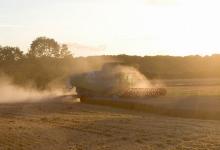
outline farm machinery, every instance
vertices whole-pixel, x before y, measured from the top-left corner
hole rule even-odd
[[[76,88],[77,95],[81,100],[81,101],[85,100],[94,99],[111,99],[109,100],[118,99],[140,98],[155,97],[162,96],[166,95],[166,89],[162,87],[152,86],[149,82],[145,77],[145,76],[140,73],[135,68],[127,66],[122,63],[108,63],[104,64],[101,70],[85,73],[80,74],[71,76],[69,82],[70,86]]]

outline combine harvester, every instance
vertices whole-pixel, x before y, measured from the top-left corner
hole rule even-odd
[[[95,71],[71,76],[69,82],[71,86],[76,88],[77,96],[82,103],[86,103],[104,105],[120,107],[133,109],[142,107],[143,101],[150,97],[155,97],[162,96],[166,95],[166,89],[161,87],[153,86],[151,84],[146,78],[146,77],[133,67],[129,67],[122,63],[108,63],[104,65],[100,71]]]
[[[85,73],[80,74],[71,76],[68,83],[70,87],[75,87],[76,89],[77,95],[74,95],[75,98],[80,98],[80,102],[85,103],[111,106],[130,109],[137,110],[159,114],[177,117],[195,118],[204,119],[220,119],[220,113],[219,96],[186,96],[165,96],[167,94],[167,90],[162,87],[157,85],[153,85],[147,80],[145,76],[141,74],[138,70],[133,67],[130,67],[122,63],[108,63],[103,66],[101,70]],[[162,99],[161,96],[164,96]]]

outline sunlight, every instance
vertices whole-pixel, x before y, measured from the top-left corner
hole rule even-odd
[[[216,0],[203,1],[195,0],[122,0],[103,1],[97,0],[92,2],[84,1],[55,1],[51,5],[47,0],[42,8],[37,2],[34,6],[29,3],[24,3],[24,5],[18,4],[18,8],[29,7],[32,9],[24,9],[20,12],[16,14],[13,10],[8,7],[9,14],[5,13],[0,9],[0,13],[5,15],[1,17],[0,31],[2,35],[8,36],[1,36],[0,40],[3,45],[7,45],[11,44],[11,39],[16,42],[15,44],[27,51],[30,41],[28,40],[42,35],[56,38],[64,43],[80,43],[86,47],[90,45],[98,48],[101,44],[106,48],[101,51],[94,52],[92,48],[90,53],[88,48],[85,52],[81,49],[72,49],[76,56],[83,56],[105,54],[115,54],[124,53],[134,55],[208,55],[215,53],[220,53],[220,45],[218,41],[220,33],[220,24],[219,17],[220,11],[218,7],[220,2]],[[13,18],[14,16],[15,20],[7,21],[7,18]],[[5,2],[5,8],[10,5]],[[22,40],[19,36],[23,35]],[[21,26],[21,28],[16,27]]]

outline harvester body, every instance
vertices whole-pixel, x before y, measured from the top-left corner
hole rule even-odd
[[[77,94],[81,98],[92,98],[96,97],[117,98],[115,97],[122,98],[140,98],[152,96],[162,96],[166,94],[166,89],[164,88],[159,87],[155,87],[145,84],[143,85],[145,86],[139,86],[146,82],[146,78],[137,74],[137,71],[134,71],[134,69],[130,69],[130,67],[123,65],[125,64],[117,63],[108,63],[103,66],[101,70],[97,71],[96,71],[74,75],[70,78],[70,83],[74,88],[75,86]]]

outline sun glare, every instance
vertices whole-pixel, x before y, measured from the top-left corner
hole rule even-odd
[[[106,47],[101,50],[95,51],[91,47],[91,51],[73,48],[75,55],[80,56],[106,54],[117,54],[122,53],[134,55],[208,55],[215,53],[220,53],[220,45],[218,41],[220,33],[219,8],[220,2],[216,0],[206,0],[202,1],[196,0],[117,0],[108,1],[106,0],[86,1],[55,1],[51,4],[48,0],[42,8],[37,1],[35,5],[23,0],[26,3],[20,3],[15,7],[23,10],[16,14],[13,6],[6,2],[4,9],[0,8],[1,17],[0,30],[1,34],[6,36],[1,36],[0,40],[3,45],[11,45],[12,41],[16,45],[27,51],[31,39],[44,35],[45,36],[53,37],[64,43],[79,43],[85,47],[93,46],[94,47]],[[10,13],[3,13],[3,9]],[[16,18],[9,21],[7,18],[12,18]],[[19,35],[23,35],[21,39]]]

